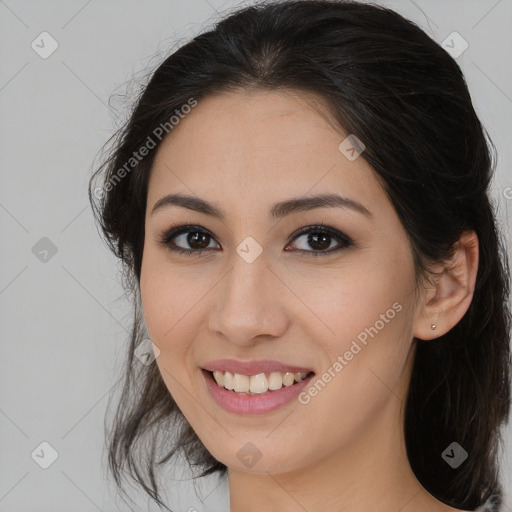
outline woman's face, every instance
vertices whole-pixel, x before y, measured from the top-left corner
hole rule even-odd
[[[232,92],[204,99],[176,126],[158,150],[149,183],[140,291],[150,337],[161,352],[156,361],[167,388],[192,427],[214,457],[231,468],[252,472],[286,472],[314,464],[333,454],[366,449],[361,440],[375,431],[384,439],[402,423],[400,416],[410,376],[412,344],[417,317],[413,260],[405,231],[369,165],[350,148],[350,142],[311,106],[311,96],[289,92]],[[307,202],[309,198],[330,194],[349,200],[344,202]],[[172,194],[192,196],[186,207],[164,197]],[[189,225],[183,232],[165,237],[171,228]],[[209,371],[217,370],[216,376],[232,391],[218,385]],[[207,209],[198,207],[199,201],[212,205]],[[309,227],[304,235],[296,231]]]

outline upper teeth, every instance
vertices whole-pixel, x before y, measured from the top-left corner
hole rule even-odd
[[[277,390],[283,386],[291,386],[295,381],[299,382],[307,376],[307,373],[294,373],[288,372],[284,373],[276,372],[271,372],[268,376],[264,373],[250,376],[234,373],[218,371],[214,371],[213,375],[218,385],[227,389],[242,393],[264,393],[269,390]]]

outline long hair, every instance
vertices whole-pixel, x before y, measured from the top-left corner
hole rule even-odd
[[[127,352],[123,392],[107,436],[109,466],[120,489],[125,466],[130,476],[162,506],[154,469],[181,454],[203,475],[219,472],[224,475],[227,468],[207,451],[169,394],[155,363],[144,367],[133,355],[145,335],[138,291],[144,239],[144,224],[148,179],[156,151],[165,136],[172,137],[172,116],[205,97],[232,90],[292,90],[315,94],[326,102],[340,129],[365,142],[363,157],[371,165],[405,228],[412,249],[417,277],[428,275],[428,262],[446,261],[453,253],[453,246],[465,230],[475,230],[479,240],[479,263],[473,299],[464,317],[449,332],[432,341],[413,340],[417,345],[405,412],[404,432],[410,465],[420,483],[436,498],[456,508],[474,509],[493,495],[501,497],[498,461],[501,425],[508,422],[510,403],[510,344],[509,265],[488,189],[495,169],[494,146],[475,113],[463,74],[454,59],[413,22],[382,6],[346,1],[308,0],[267,2],[237,10],[175,51],[160,64],[139,96],[125,125],[116,133],[109,154],[90,180],[89,194],[95,217],[108,245],[123,264],[125,289],[132,295],[134,307],[133,326]],[[468,452],[468,459],[454,471],[442,458],[442,452],[454,441]],[[151,138],[153,147],[143,159],[133,157]],[[169,444],[156,434],[169,433]]]

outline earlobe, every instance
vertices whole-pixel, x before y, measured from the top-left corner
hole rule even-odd
[[[432,283],[433,287],[425,287],[415,324],[414,335],[418,339],[429,340],[434,339],[444,334],[453,328],[463,317],[470,305],[473,297],[478,267],[479,252],[478,245],[478,237],[474,231],[465,231],[455,245],[452,258],[448,261],[441,263],[434,269],[436,273]]]

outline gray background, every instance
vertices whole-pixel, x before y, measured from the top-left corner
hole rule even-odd
[[[87,200],[87,183],[101,146],[124,118],[134,87],[169,51],[211,24],[225,10],[243,4],[218,0],[163,1],[111,0],[40,1],[0,0],[0,148],[1,187],[0,192],[0,224],[2,231],[0,283],[0,328],[2,344],[0,402],[0,512],[67,512],[127,510],[106,474],[103,447],[103,424],[108,398],[116,382],[124,353],[130,318],[119,279],[118,266],[98,236]],[[383,3],[417,22],[440,44],[455,30],[470,44],[457,60],[465,73],[476,109],[498,149],[498,172],[492,189],[509,241],[512,206],[511,146],[512,80],[510,53],[512,49],[512,1],[398,0]],[[203,505],[190,484],[177,485],[168,477],[166,487],[174,510],[225,511],[228,505],[227,487],[211,479],[197,489],[205,500]],[[506,511],[512,511],[512,437],[510,428],[503,432],[507,443],[502,466],[507,495]],[[45,60],[30,46],[44,30],[58,42],[58,49]],[[156,510],[142,494],[134,493],[138,510]],[[50,462],[51,451],[39,443],[48,442],[59,456],[46,470],[37,463]]]

